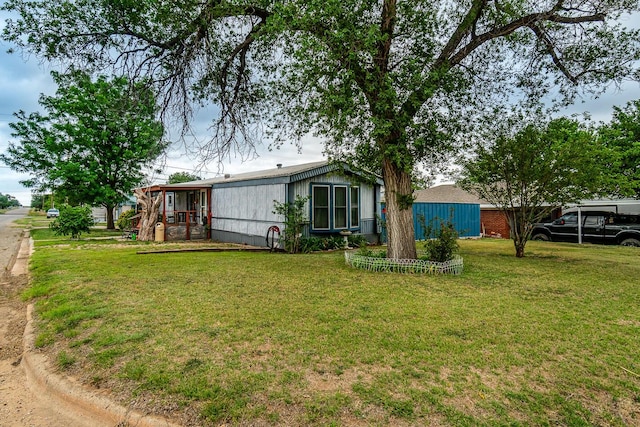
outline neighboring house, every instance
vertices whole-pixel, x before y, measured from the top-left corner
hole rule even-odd
[[[458,187],[454,184],[444,184],[425,189],[414,192],[415,202],[476,204],[479,205],[479,224],[478,235],[491,237],[506,238],[510,238],[510,228],[506,219],[502,212],[496,207],[488,202]]]
[[[414,203],[426,202],[433,203],[477,203],[480,207],[480,230],[482,236],[510,238],[510,228],[506,219],[503,214],[497,207],[458,187],[454,184],[445,184],[414,192],[416,198]],[[640,200],[630,199],[600,199],[598,200],[585,200],[576,205],[571,205],[564,208],[556,208],[549,217],[541,222],[547,222],[559,218],[564,212],[577,210],[578,206],[583,210],[595,209],[600,210],[604,209],[629,214],[640,214]]]
[[[114,222],[118,219],[122,213],[128,210],[136,208],[136,198],[133,196],[129,196],[126,201],[117,206],[114,210]],[[96,207],[92,207],[92,216],[95,223],[106,223],[107,219],[107,213],[106,208],[100,206]]]
[[[274,201],[281,203],[292,203],[297,196],[310,197],[305,206],[308,221],[303,234],[319,236],[339,235],[339,231],[348,230],[355,234],[361,234],[371,241],[378,241],[376,218],[380,216],[380,199],[381,179],[375,175],[355,171],[344,165],[324,161],[285,167],[279,166],[274,169],[240,174],[178,184],[157,185],[149,188],[154,196],[160,192],[164,194],[159,219],[165,226],[165,240],[188,240],[209,238],[215,241],[241,243],[265,247],[267,231],[272,225],[284,229],[284,218],[274,213]]]

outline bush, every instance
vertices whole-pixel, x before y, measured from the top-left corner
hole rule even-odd
[[[362,235],[358,234],[353,234],[355,235],[348,236],[349,247],[350,246],[356,248],[367,247],[368,243],[367,239]]]
[[[284,235],[280,238],[284,243],[284,249],[290,253],[296,253],[301,252],[301,245],[302,233],[306,220],[304,207],[309,197],[302,197],[298,195],[293,203],[281,203],[274,199],[274,208],[273,213],[284,216]]]
[[[344,242],[343,237],[339,236],[332,236],[323,238],[321,237],[311,236],[307,237],[301,236],[299,239],[299,248],[300,252],[305,253],[328,250],[341,249],[344,247]]]
[[[131,219],[136,213],[135,209],[131,209],[126,211],[121,214],[116,222],[116,225],[119,230],[123,230],[128,229],[131,227]]]
[[[55,235],[61,235],[65,236],[70,235],[72,239],[78,239],[82,232],[90,233],[90,227],[94,225],[91,208],[88,206],[78,206],[74,207],[67,205],[62,205],[60,209],[60,216],[50,223],[49,227],[53,230]]]
[[[437,217],[433,218],[428,226],[425,223],[424,215],[420,217],[419,220],[424,229],[425,242],[424,245],[426,252],[426,259],[433,262],[445,262],[453,259],[459,248],[458,241],[458,234],[451,219],[452,215],[446,222],[441,220]],[[435,228],[434,224],[438,220],[439,226]],[[435,234],[435,238],[430,237]]]
[[[321,238],[312,236],[308,237],[300,237],[300,251],[304,253],[319,251],[323,250],[323,243]]]

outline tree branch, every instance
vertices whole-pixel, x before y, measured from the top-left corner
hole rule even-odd
[[[540,27],[536,23],[529,26],[534,33],[541,42],[545,45],[547,53],[551,56],[553,62],[560,71],[564,74],[566,78],[574,84],[577,84],[577,77],[572,75],[570,71],[566,67],[562,61],[557,54],[555,47],[553,43]]]
[[[560,10],[569,10],[562,7],[563,0],[559,0],[551,9],[545,12],[528,14],[507,24],[478,35],[472,35],[468,43],[456,50],[464,38],[469,36],[470,30],[479,18],[485,4],[483,0],[475,0],[465,17],[445,46],[442,52],[430,69],[435,78],[447,73],[453,67],[461,64],[464,59],[479,47],[492,40],[509,35],[522,28],[540,28],[539,24],[543,22],[551,22],[570,25],[588,22],[603,22],[606,16],[602,13],[594,13],[586,15],[571,17],[559,15]],[[407,99],[400,109],[402,115],[408,119],[414,116],[420,108],[433,93],[433,81],[426,84],[416,89]],[[546,46],[555,63],[563,74],[574,83],[577,77],[571,75],[554,52],[553,43]],[[552,43],[547,37],[546,42]]]

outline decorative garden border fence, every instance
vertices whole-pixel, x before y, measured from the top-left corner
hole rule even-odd
[[[345,251],[345,262],[352,267],[372,271],[403,273],[449,274],[458,275],[463,272],[463,258],[456,254],[453,259],[445,262],[434,262],[422,259],[391,259],[380,256],[366,256],[353,251]]]

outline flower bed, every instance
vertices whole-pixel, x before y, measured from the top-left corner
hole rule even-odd
[[[380,256],[367,256],[351,251],[345,251],[345,262],[352,267],[370,271],[405,273],[447,274],[452,274],[457,275],[462,273],[463,269],[463,260],[461,256],[455,255],[453,259],[445,262],[434,262],[422,259],[391,259]]]

